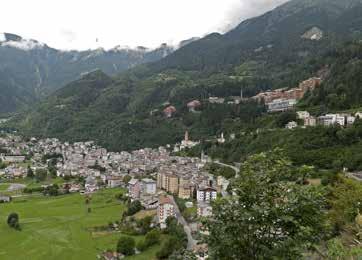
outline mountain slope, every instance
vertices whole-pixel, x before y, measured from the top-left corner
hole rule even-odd
[[[159,48],[154,50],[149,50],[143,47],[139,47],[136,49],[123,49],[119,47],[106,51],[102,49],[85,51],[62,51],[51,48],[45,44],[40,43],[34,40],[26,40],[17,35],[5,33],[0,35],[0,82],[1,102],[0,113],[16,111],[18,108],[31,103],[72,81],[80,77],[82,73],[85,73],[99,68],[111,76],[140,64],[158,60],[166,56],[174,50],[167,45],[163,45]]]
[[[301,55],[307,55],[311,56],[329,46],[332,40],[344,40],[348,38],[362,36],[362,0],[301,0],[297,1],[293,0],[261,16],[244,21],[233,30],[224,35],[212,34],[177,51],[160,61],[152,65],[152,71],[160,71],[171,68],[187,70],[199,70],[210,71],[227,70],[251,58],[258,60],[277,56],[287,60],[296,58]],[[319,28],[323,33],[323,38],[319,41],[301,38],[302,35],[313,27]]]
[[[214,105],[207,102],[209,96],[227,97],[240,95],[241,87],[245,97],[251,96],[262,90],[285,87],[294,87],[301,81],[315,75],[322,68],[328,66],[337,73],[328,79],[325,88],[334,89],[334,79],[343,77],[343,70],[334,70],[342,57],[347,57],[346,65],[353,60],[354,56],[334,55],[336,47],[351,39],[358,39],[362,26],[362,2],[357,0],[344,1],[343,5],[336,1],[315,0],[294,0],[264,15],[244,22],[232,31],[224,35],[213,34],[180,49],[158,62],[139,66],[118,76],[95,96],[91,96],[92,102],[79,108],[75,104],[67,106],[68,111],[57,109],[67,101],[68,97],[62,99],[50,97],[33,110],[18,117],[16,121],[18,127],[25,133],[30,135],[53,136],[70,140],[83,140],[92,139],[113,150],[131,149],[148,146],[162,145],[180,140],[184,131],[188,128],[195,139],[207,138],[228,129],[239,129],[253,123],[264,112],[264,107],[249,101],[239,105]],[[202,113],[189,113],[186,104],[196,98],[202,102]],[[169,103],[178,109],[173,118],[169,119],[165,118],[162,112]],[[68,122],[66,129],[48,122],[63,121]],[[358,68],[349,71],[349,66],[343,66],[357,79]],[[74,99],[79,95],[75,92]]]

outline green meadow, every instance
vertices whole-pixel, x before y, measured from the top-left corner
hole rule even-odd
[[[96,259],[97,254],[102,251],[108,249],[114,249],[121,234],[104,232],[94,234],[90,231],[92,227],[107,225],[109,222],[119,220],[125,206],[115,199],[115,194],[122,191],[118,189],[104,190],[92,195],[92,199],[90,205],[91,209],[91,213],[87,212],[84,196],[77,194],[54,197],[47,197],[39,196],[18,198],[7,204],[0,204],[0,259],[19,260],[25,259],[30,260],[45,260],[62,259],[66,260],[75,259]],[[8,215],[13,212],[18,213],[20,218],[21,231],[17,231],[9,228],[6,222]],[[156,246],[137,256],[129,259],[152,259],[159,247]],[[135,237],[136,241],[143,237]]]

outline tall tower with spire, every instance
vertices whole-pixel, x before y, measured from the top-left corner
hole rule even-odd
[[[187,130],[185,133],[184,141],[187,142],[189,141],[189,133]]]

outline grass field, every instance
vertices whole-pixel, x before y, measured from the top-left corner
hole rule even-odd
[[[118,189],[115,190],[107,190],[101,191],[93,195],[90,205],[92,209],[92,213],[87,213],[86,207],[83,196],[78,194],[49,198],[41,196],[35,197],[19,198],[8,204],[0,204],[0,259],[19,260],[25,259],[29,260],[76,259],[96,259],[97,253],[106,249],[114,249],[121,234],[117,233],[107,233],[95,236],[88,229],[97,226],[106,225],[111,221],[119,220],[124,206],[114,199],[115,195],[121,191]],[[22,231],[16,231],[9,228],[6,222],[7,217],[11,212],[15,212],[19,214]],[[141,255],[130,259],[152,259],[159,246],[151,248]],[[135,237],[136,241],[142,237]]]

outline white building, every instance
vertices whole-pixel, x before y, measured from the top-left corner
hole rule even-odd
[[[295,99],[278,99],[266,104],[268,108],[268,112],[281,112],[289,110],[293,108],[297,104],[297,100]]]
[[[306,111],[298,111],[297,114],[297,118],[303,120],[304,120],[310,117],[310,113]]]
[[[156,181],[155,181],[151,179],[145,178],[146,179],[142,179],[142,193],[148,194],[151,195],[156,194],[157,190],[156,186]]]
[[[197,201],[205,201],[210,202],[208,201],[216,200],[217,196],[217,190],[213,188],[209,187],[205,187],[207,188],[199,188],[197,191]]]
[[[159,199],[159,204],[157,210],[157,214],[158,220],[160,224],[161,229],[163,229],[167,227],[166,221],[168,217],[176,217],[175,208],[170,198],[166,196],[161,196]]]
[[[327,114],[324,116],[320,116],[318,119],[320,123],[321,124],[325,126],[329,126],[336,125],[345,126],[345,120],[346,122],[345,116],[337,114]]]
[[[311,116],[304,119],[304,126],[309,126],[313,127],[317,125],[317,119],[315,117]]]
[[[298,126],[297,122],[293,121],[289,122],[285,127],[287,129],[293,129],[298,127]]]
[[[221,133],[220,139],[219,137],[217,140],[219,144],[222,144],[226,142],[224,141],[226,141],[224,137],[224,133]]]

